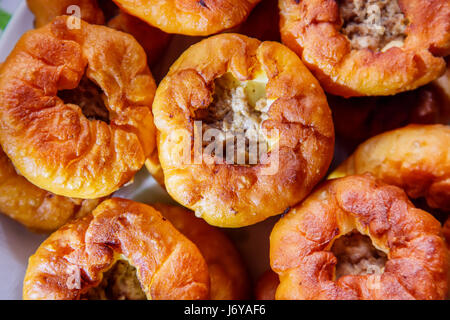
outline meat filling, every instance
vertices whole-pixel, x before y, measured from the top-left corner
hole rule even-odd
[[[86,76],[83,76],[77,88],[69,90],[63,90],[58,92],[58,97],[62,99],[65,104],[73,104],[79,106],[82,110],[83,114],[89,119],[92,120],[94,119],[103,121],[109,124],[109,112],[105,105],[104,100],[104,95],[101,89],[92,81]]]
[[[267,112],[270,106],[270,100],[266,99],[265,84],[263,81],[249,81],[241,82],[236,79],[229,73],[215,80],[215,90],[212,104],[205,110],[200,111],[197,115],[197,119],[202,121],[203,138],[203,146],[204,148],[211,143],[209,138],[212,132],[214,137],[214,149],[218,146],[224,150],[222,157],[229,156],[226,152],[228,144],[234,145],[235,154],[234,159],[245,159],[245,163],[249,164],[249,153],[253,150],[250,146],[256,146],[260,148],[264,143],[267,148],[267,141],[266,136],[262,130],[262,122],[268,118]],[[208,132],[209,129],[217,129],[214,131]]]
[[[362,49],[367,48],[374,51],[384,51],[391,47],[402,47],[406,36],[405,31],[407,24],[407,20],[401,10],[397,0],[340,0],[340,15],[343,20],[343,25],[341,32],[349,38],[353,49]]]
[[[95,300],[146,300],[146,296],[140,285],[139,281],[136,274],[136,269],[124,260],[118,260],[110,269],[103,274],[103,278],[99,285],[90,289],[89,291],[82,296],[82,299]]]
[[[335,241],[331,250],[338,260],[335,271],[335,278],[336,280],[343,276],[348,275],[382,274],[384,271],[384,267],[387,260],[387,257],[385,253],[375,248],[372,243],[370,238],[359,233],[355,232],[342,236]]]

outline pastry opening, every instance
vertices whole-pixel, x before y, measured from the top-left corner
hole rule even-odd
[[[73,104],[79,106],[81,109],[83,114],[90,120],[99,120],[107,123],[108,125],[110,122],[109,112],[104,101],[106,98],[101,88],[85,75],[84,75],[76,89],[62,90],[58,92],[58,97],[66,104]]]
[[[385,51],[392,47],[402,47],[406,36],[405,32],[408,22],[400,8],[398,0],[339,0],[339,7],[341,19],[343,20],[342,33],[347,36],[351,43],[352,49],[363,49],[367,48],[374,51]]]
[[[214,85],[213,101],[207,109],[199,110],[196,115],[196,121],[202,121],[202,143],[204,151],[211,152],[213,156],[234,159],[234,164],[256,164],[263,153],[267,152],[268,144],[267,135],[261,124],[268,118],[268,111],[272,101],[266,97],[266,89],[267,79],[265,75],[251,80],[241,82],[230,73],[226,73],[215,80]],[[231,149],[233,154],[228,154]]]
[[[136,273],[136,268],[132,266],[125,260],[118,260],[110,269],[103,273],[103,277],[98,286],[90,288],[86,293],[81,296],[81,299],[94,300],[146,300],[146,294],[142,289]]]
[[[335,268],[335,280],[338,280],[340,277],[348,275],[357,275],[382,274],[387,260],[387,255],[383,252],[375,248],[372,243],[370,237],[363,235],[358,232],[352,232],[338,238],[333,244],[331,251],[336,257],[338,262]]]

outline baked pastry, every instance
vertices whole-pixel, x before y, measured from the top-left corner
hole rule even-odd
[[[401,93],[393,96],[379,97],[358,97],[346,99],[338,96],[328,95],[328,102],[332,111],[336,135],[343,142],[352,148],[371,137],[384,132],[402,127],[411,124],[450,124],[450,68],[447,66],[447,72],[440,78],[426,85],[415,90]]]
[[[446,0],[390,0],[386,1],[376,0],[306,0],[300,1],[280,0],[280,29],[283,43],[299,54],[327,92],[346,97],[391,95],[417,88],[437,78],[444,72],[445,62],[443,58],[450,53],[450,2]]]
[[[115,198],[105,201],[94,210],[92,214],[63,226],[42,243],[35,254],[31,256],[24,280],[23,299],[107,299],[111,300],[122,299],[203,299],[208,298],[209,290],[208,268],[197,247],[180,233],[152,207],[124,199]]]
[[[181,34],[195,36],[204,36],[214,34],[235,27],[245,20],[253,8],[260,0],[164,0],[114,0],[117,5],[124,11],[143,20],[156,27],[168,33],[175,34]]]
[[[204,40],[192,46],[182,54],[159,85],[153,106],[153,112],[158,133],[158,151],[167,191],[176,201],[192,210],[210,224],[223,227],[240,227],[252,224],[281,213],[304,198],[325,174],[333,155],[334,143],[334,133],[331,114],[321,87],[295,54],[283,45],[273,42],[263,42],[237,34],[221,34]]]
[[[164,52],[170,42],[171,36],[157,28],[153,27],[138,19],[122,11],[116,6],[112,0],[36,0],[27,0],[28,6],[35,16],[35,27],[38,28],[44,26],[58,16],[74,13],[74,6],[78,6],[81,19],[92,24],[105,24],[114,29],[131,34],[139,43],[143,48],[147,55],[147,60],[150,66],[154,65]]]
[[[31,230],[36,232],[47,233],[54,231],[70,220],[84,216],[92,211],[103,199],[98,199],[86,200],[62,197],[38,188],[17,173],[10,161],[0,147],[0,212],[19,222]]]
[[[277,274],[270,269],[261,275],[256,284],[255,289],[255,300],[275,300],[275,294],[278,286],[280,282]]]
[[[156,147],[155,149],[152,153],[147,159],[145,163],[145,165],[147,169],[152,176],[160,186],[165,187],[164,180],[164,173],[161,166],[159,159],[158,151]]]
[[[155,147],[155,131],[151,110],[155,89],[155,83],[146,63],[144,50],[131,36],[102,26],[92,25],[80,20],[81,29],[70,29],[67,23],[68,16],[62,16],[42,28],[30,31],[23,35],[10,55],[0,69],[0,142],[3,149],[19,172],[29,181],[42,189],[64,196],[87,199],[103,197],[110,194],[131,180]]]
[[[390,299],[444,299],[447,293],[448,253],[442,236],[440,223],[428,213],[414,207],[404,192],[400,188],[388,185],[368,175],[350,176],[325,182],[301,204],[295,207],[276,224],[270,236],[270,255],[271,267],[279,276],[281,281],[276,293],[276,299],[358,299],[367,300]]]
[[[105,24],[105,18],[103,12],[98,4],[97,0],[27,0],[28,7],[35,17],[34,24],[36,28],[40,28],[53,21],[57,16],[68,15],[75,13],[79,13],[80,14],[79,18],[91,24]],[[79,12],[75,12],[76,6],[80,8]]]
[[[210,277],[210,300],[238,300],[249,299],[250,292],[249,276],[238,252],[231,241],[228,238],[220,229],[210,226],[203,220],[195,217],[194,213],[181,207],[163,204],[154,204],[153,207],[172,223],[174,227],[195,244],[202,254],[208,266]]]
[[[333,178],[369,172],[379,179],[389,184],[401,187],[412,198],[425,197],[428,205],[432,208],[439,208],[445,210],[450,210],[450,126],[440,125],[410,125],[403,128],[384,133],[368,140],[359,146],[354,153],[335,170],[329,177]]]

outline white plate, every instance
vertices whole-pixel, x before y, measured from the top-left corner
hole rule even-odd
[[[22,286],[28,258],[46,237],[32,233],[14,221],[0,214],[0,299],[22,299]],[[269,235],[273,225],[277,218],[275,217],[251,227],[236,229],[225,229],[226,233],[231,237],[240,251],[246,263],[252,278],[255,279],[269,267],[268,259],[269,241]],[[162,202],[172,202],[168,195],[154,180],[144,168],[136,175],[134,184],[120,190],[114,195],[150,204],[157,201]],[[23,0],[0,39],[0,61],[4,61],[22,34],[33,27],[33,16]],[[175,36],[165,56],[162,60],[155,73],[155,78],[160,81],[174,60],[185,48],[201,39],[191,37]]]

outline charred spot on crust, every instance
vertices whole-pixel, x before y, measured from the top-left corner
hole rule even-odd
[[[110,124],[109,112],[103,99],[104,94],[98,86],[85,75],[81,80],[77,88],[68,90],[62,90],[58,92],[58,97],[66,104],[73,104],[79,106],[86,117],[91,120],[99,120]]]
[[[147,300],[146,296],[140,285],[139,281],[136,274],[136,269],[124,260],[118,260],[110,269],[103,274],[102,280],[98,286],[89,289],[86,293],[81,296],[82,299],[95,300]]]
[[[374,51],[384,51],[391,47],[401,47],[406,37],[405,31],[407,24],[407,20],[401,10],[397,0],[339,0],[339,6],[340,14],[343,24],[341,31],[350,41],[353,49],[363,49],[367,48]]]
[[[235,164],[255,164],[258,162],[264,147],[267,147],[267,139],[265,134],[262,129],[262,122],[268,118],[267,112],[270,106],[270,101],[266,98],[265,85],[264,81],[254,81],[252,80],[241,82],[234,77],[231,73],[227,73],[215,80],[214,87],[213,101],[208,108],[197,111],[196,116],[196,120],[202,121],[203,145],[203,149],[214,146],[213,154],[223,158],[227,157],[227,163],[230,156],[233,157]],[[231,150],[235,153],[230,155],[229,150]],[[217,154],[216,150],[220,150],[220,155]],[[212,138],[214,141],[212,146],[211,144]]]
[[[203,7],[209,9],[204,0],[199,0],[199,4]]]
[[[379,250],[374,247],[370,238],[357,232],[353,232],[346,235],[339,237],[333,244],[331,251],[336,257],[338,261],[335,270],[335,280],[337,280],[341,277],[347,275],[356,275],[379,274],[383,274],[387,257],[385,253]]]

